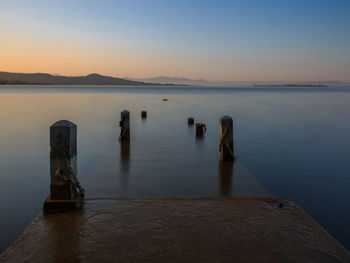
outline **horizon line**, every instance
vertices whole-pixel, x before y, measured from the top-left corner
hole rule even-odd
[[[339,80],[209,80],[201,77],[197,78],[193,78],[182,76],[169,76],[161,75],[146,77],[124,77],[94,72],[89,73],[85,73],[85,75],[65,75],[57,73],[39,72],[17,72],[4,71],[0,70],[0,72],[14,74],[46,74],[54,76],[69,77],[84,77],[95,74],[98,75],[108,77],[124,79],[133,80],[140,80],[160,78],[171,78],[184,79],[192,81],[204,81],[210,83],[252,83],[258,82],[263,83],[288,83],[292,84],[292,83],[323,82],[333,82],[346,83],[350,83],[350,80],[343,81]]]

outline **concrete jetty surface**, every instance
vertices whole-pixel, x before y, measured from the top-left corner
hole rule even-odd
[[[82,210],[57,214],[39,214],[16,241],[0,256],[0,262],[120,262],[350,262],[350,253],[346,250],[318,224],[313,220],[300,208],[291,201],[271,198],[228,198],[170,199],[87,199]]]

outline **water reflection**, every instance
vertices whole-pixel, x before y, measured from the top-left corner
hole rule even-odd
[[[122,185],[127,186],[128,184],[130,168],[130,141],[128,140],[124,140],[126,141],[120,141],[120,181]]]
[[[311,89],[266,89],[244,88],[204,89],[187,87],[182,89],[171,88],[93,87],[86,88],[26,87],[20,88],[8,87],[6,92],[1,86],[0,93],[0,198],[3,202],[0,223],[0,253],[14,237],[10,232],[19,226],[21,232],[36,213],[40,211],[42,202],[49,192],[49,164],[48,160],[49,126],[60,119],[69,119],[78,125],[78,176],[90,197],[126,197],[205,196],[227,195],[236,196],[268,196],[270,192],[277,196],[286,197],[296,202],[346,246],[350,248],[350,229],[347,223],[350,219],[350,212],[344,210],[350,199],[349,185],[350,155],[350,114],[344,114],[350,111],[350,89],[337,90],[333,88]],[[224,113],[235,118],[235,149],[241,160],[232,166],[231,178],[224,174],[230,174],[230,167],[220,167],[218,160],[219,131],[218,120]],[[121,110],[130,109],[132,129],[132,153],[128,145],[119,147],[115,125]],[[195,138],[195,126],[187,126],[186,120],[189,115],[210,127],[202,138]],[[146,122],[141,120],[140,112],[145,109],[151,113]],[[21,195],[15,198],[14,189],[20,189]],[[165,97],[171,98],[166,104],[160,100]]]
[[[234,162],[224,162],[220,160],[219,163],[218,183],[218,196],[227,197],[231,196],[233,195],[232,190],[232,185],[234,170]]]
[[[187,131],[188,129],[188,134],[189,136],[193,136],[194,132],[195,132],[194,129],[194,125],[192,124],[193,125],[188,124],[187,127],[188,127]]]
[[[203,136],[196,136],[194,133],[195,139],[195,150],[197,154],[202,154],[200,153],[204,152],[205,148],[205,137]]]

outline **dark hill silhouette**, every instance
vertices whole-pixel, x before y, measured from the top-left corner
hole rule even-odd
[[[53,75],[45,73],[18,73],[0,72],[0,83],[7,84],[14,84],[18,83],[25,84],[51,85],[117,85],[115,86],[123,85],[136,86],[159,85],[164,85],[166,84],[154,83],[147,83],[143,82],[105,76],[94,73],[86,76],[65,76]]]

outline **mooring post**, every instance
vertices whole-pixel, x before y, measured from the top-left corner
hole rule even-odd
[[[219,122],[220,128],[220,147],[219,151],[221,152],[221,160],[224,161],[233,161],[235,160],[234,153],[233,132],[233,122],[232,118],[228,116],[223,116],[225,117],[220,118]]]
[[[206,125],[202,123],[196,123],[196,136],[203,136],[205,131],[206,131]]]
[[[189,117],[188,120],[188,125],[193,125],[194,123],[194,119],[191,117]]]
[[[121,128],[120,137],[118,138],[122,141],[123,140],[130,140],[130,112],[126,110],[125,110],[121,112],[121,120],[119,124],[119,125]]]
[[[44,212],[53,212],[69,210],[74,210],[80,207],[84,194],[84,190],[81,186],[77,178],[77,126],[71,122],[64,119],[53,124],[50,128],[50,176],[51,180],[50,187],[50,196],[44,201]]]
[[[141,113],[141,117],[142,119],[146,119],[147,117],[147,111],[142,111]]]

